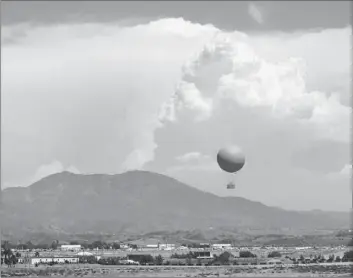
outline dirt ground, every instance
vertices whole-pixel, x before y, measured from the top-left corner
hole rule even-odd
[[[125,277],[259,277],[263,276],[270,277],[346,277],[351,276],[352,264],[334,265],[327,266],[314,265],[312,266],[224,266],[217,267],[213,266],[209,267],[201,266],[107,266],[95,265],[63,267],[64,266],[29,268],[11,268],[1,267],[1,277],[25,276],[28,277],[51,277],[55,276],[78,277]]]

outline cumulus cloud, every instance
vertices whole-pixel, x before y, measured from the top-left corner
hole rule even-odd
[[[248,5],[248,12],[251,18],[259,24],[263,24],[264,22],[263,12],[261,10],[258,5],[252,2],[251,1]]]
[[[312,172],[308,169],[292,167],[291,158],[298,148],[311,148],[320,141],[327,141],[326,146],[342,143],[346,151],[350,143],[349,135],[351,108],[342,103],[338,94],[327,91],[309,90],[306,84],[306,72],[310,70],[303,58],[286,57],[275,62],[258,55],[246,36],[235,32],[233,33],[219,33],[190,60],[184,65],[180,84],[188,83],[188,87],[184,90],[185,86],[179,86],[163,110],[161,116],[164,126],[157,134],[157,144],[161,153],[172,147],[170,143],[165,141],[166,135],[179,136],[179,146],[173,145],[172,155],[187,144],[189,148],[198,147],[202,152],[215,154],[218,147],[233,142],[242,146],[247,156],[247,166],[238,175],[244,186],[238,188],[237,193],[245,197],[264,200],[268,193],[274,190],[278,193],[276,202],[280,206],[290,208],[297,204],[288,202],[289,195],[300,198],[301,191],[310,186],[310,198],[300,204],[309,208],[315,207],[313,201],[319,186],[323,186],[320,191],[325,193],[315,205],[321,206],[335,194],[344,200],[344,181],[342,191],[335,193],[332,182],[325,178],[326,173]],[[214,168],[210,167],[189,166],[185,167],[177,166],[167,169],[184,182],[192,181],[195,186],[222,195],[230,194],[216,185],[225,183],[229,176],[219,170],[217,175],[211,170],[217,168],[214,162]],[[204,173],[190,173],[192,168],[204,171]],[[207,100],[207,105],[200,105],[201,100]],[[347,198],[346,207],[351,202]],[[273,201],[275,197],[267,197]],[[320,164],[324,161],[315,161]],[[189,88],[193,88],[192,94]],[[215,186],[210,185],[213,181]]]
[[[166,173],[171,174],[181,175],[185,175],[185,172],[195,172],[198,174],[202,175],[202,172],[220,172],[220,170],[216,162],[208,161],[203,161],[196,164],[190,164],[178,165],[172,166],[166,169]],[[199,189],[205,190],[205,188],[203,187]],[[185,182],[189,183],[188,181]]]
[[[301,209],[333,207],[340,209],[350,202],[331,203],[333,196],[343,201],[347,192],[337,190],[332,181],[323,174],[292,166],[293,153],[316,144],[320,140],[339,143],[349,147],[349,129],[351,109],[341,97],[347,86],[341,87],[336,83],[349,84],[350,72],[348,67],[350,42],[346,30],[326,30],[318,33],[247,35],[237,32],[224,32],[210,25],[196,24],[179,19],[163,19],[134,26],[121,26],[117,24],[87,24],[27,27],[20,27],[21,33],[3,27],[3,32],[8,34],[2,52],[2,143],[3,177],[6,182],[15,184],[32,175],[48,161],[58,160],[64,165],[76,165],[82,172],[115,173],[131,169],[145,169],[170,174],[196,187],[221,195],[229,194],[223,186],[229,177],[218,168],[213,159],[220,146],[234,142],[240,145],[246,153],[247,164],[237,176],[238,188],[236,193],[241,196],[288,208],[295,208],[300,198]],[[194,150],[205,156],[201,161],[178,166],[175,158]],[[319,201],[315,192],[321,192]],[[302,201],[303,190],[307,199]]]
[[[335,172],[329,172],[331,173],[327,174],[327,178],[331,180],[337,184],[349,184],[351,187],[352,169],[352,165],[350,164],[345,164],[341,169]]]
[[[351,101],[351,51],[352,45],[351,40],[352,28],[350,26],[340,29],[327,29],[310,32],[280,33],[260,34],[249,37],[249,42],[253,47],[258,55],[273,63],[277,63],[292,57],[300,57],[305,64],[304,78],[307,87],[309,91],[321,91],[327,94],[333,94],[338,93],[341,104],[351,107]]]
[[[351,176],[352,174],[352,165],[350,164],[346,164],[342,169],[340,172],[340,174],[345,175]]]
[[[199,152],[189,152],[178,156],[174,158],[178,163],[167,168],[166,171],[167,174],[172,175],[185,174],[185,172],[197,172],[201,173],[205,171],[208,172],[215,172],[213,171],[219,172],[220,170],[216,162],[210,155],[206,155]]]
[[[178,161],[184,163],[192,161],[198,161],[206,159],[209,159],[209,156],[201,154],[202,153],[196,152],[190,152],[182,155],[177,156],[176,159]]]
[[[349,142],[349,132],[351,108],[342,105],[336,95],[327,96],[324,92],[315,91],[311,92],[307,91],[304,78],[304,63],[297,59],[292,58],[280,63],[274,64],[258,57],[251,47],[235,34],[226,36],[223,34],[215,37],[213,41],[201,50],[200,54],[192,61],[184,71],[180,86],[173,97],[174,105],[170,104],[170,111],[184,113],[183,110],[195,112],[195,119],[206,119],[210,117],[212,112],[218,104],[218,109],[223,109],[222,101],[232,101],[243,107],[256,108],[267,108],[269,116],[282,117],[290,117],[303,124],[315,129],[320,137]],[[216,65],[216,70],[211,72],[206,71],[211,66]],[[166,116],[165,118],[174,118],[175,114]],[[219,63],[224,63],[220,67]]]
[[[47,176],[65,171],[72,172],[70,173],[80,174],[80,172],[76,167],[71,165],[68,167],[64,167],[61,162],[57,161],[54,161],[49,164],[43,165],[38,168],[33,178],[32,179],[32,183],[40,180]]]
[[[129,169],[141,169],[147,161],[153,160],[155,146],[153,132],[159,124],[157,113],[161,104],[170,96],[180,75],[181,64],[212,36],[215,28],[211,26],[204,26],[192,24],[181,19],[166,19],[147,24],[128,27],[122,27],[118,25],[87,24],[26,27],[21,29],[24,34],[17,43],[4,44],[2,63],[2,92],[3,114],[2,121],[4,145],[4,175],[9,179],[16,179],[20,170],[22,174],[28,176],[47,160],[56,157],[64,163],[73,163],[88,172],[119,172]],[[6,38],[16,37],[16,33],[9,27],[5,27],[4,32],[8,34]],[[22,163],[18,164],[18,156],[22,156]]]
[[[15,187],[22,186],[27,186],[32,184],[48,176],[66,171],[77,174],[81,174],[81,173],[75,166],[71,165],[67,167],[63,167],[65,166],[59,161],[55,160],[48,164],[42,165],[41,165],[36,171],[34,175],[25,181],[24,180],[24,184],[17,184],[5,183],[3,187],[6,188],[6,187],[10,187],[17,186]]]

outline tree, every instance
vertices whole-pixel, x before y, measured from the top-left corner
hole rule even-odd
[[[163,257],[160,255],[159,255],[155,257],[155,261],[154,259],[156,265],[162,265],[163,263]]]
[[[336,256],[335,261],[336,262],[341,262],[341,260],[340,256]]]
[[[11,258],[13,254],[10,248],[4,248],[4,253],[3,251],[4,257],[4,263],[9,267],[11,264]],[[3,245],[7,247],[9,245]]]
[[[349,250],[351,251],[348,251],[344,253],[344,257],[348,259],[348,260],[352,260],[353,258],[353,250]]]
[[[5,249],[3,250],[10,249],[11,249],[12,246],[11,246],[10,242],[6,240],[7,241],[3,241],[1,245],[1,248]]]
[[[13,266],[18,263],[18,259],[15,254],[12,254],[10,258],[10,265]]]
[[[112,248],[118,250],[116,249],[120,249],[120,244],[115,242],[112,244]]]
[[[257,256],[249,251],[240,251],[239,256],[239,257],[244,258],[253,258]]]
[[[40,257],[40,254],[37,250],[35,253],[35,257]]]
[[[151,255],[145,255],[143,256],[142,256],[139,262],[140,264],[144,264],[151,263],[155,260],[154,259]]]
[[[330,255],[328,260],[326,261],[330,263],[334,261],[334,255]]]
[[[273,251],[268,254],[268,258],[278,258],[282,256],[280,252],[276,251]]]
[[[51,244],[51,249],[56,250],[58,248],[59,242],[58,240],[54,240]]]
[[[226,252],[221,253],[217,258],[217,262],[218,260],[222,265],[224,264],[228,264],[230,259],[232,256],[232,254],[226,251]]]
[[[94,241],[92,244],[92,248],[94,249],[98,248],[99,249],[106,249],[108,248],[108,244],[102,241]]]

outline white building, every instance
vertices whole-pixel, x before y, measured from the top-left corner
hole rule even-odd
[[[60,251],[80,251],[81,249],[81,245],[61,245],[60,249],[62,250]]]
[[[37,264],[46,263],[52,263],[50,262],[59,263],[77,263],[79,262],[79,258],[77,257],[31,257],[33,258],[29,258],[29,263],[33,265]]]
[[[129,249],[129,245],[125,244],[120,244],[120,249]]]
[[[83,251],[76,254],[78,256],[84,256],[82,257],[89,256],[94,256],[94,254],[86,251]]]
[[[231,244],[212,244],[212,248],[215,249],[230,249],[232,247]]]
[[[176,248],[175,244],[159,244],[159,250],[174,250]]]

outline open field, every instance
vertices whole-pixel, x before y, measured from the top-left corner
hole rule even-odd
[[[331,277],[336,276],[347,277],[351,275],[352,263],[335,263],[333,264],[290,265],[276,266],[198,266],[117,266],[85,265],[77,266],[78,265],[47,267],[43,266],[35,268],[1,268],[1,273],[2,277],[22,276],[36,276],[47,277],[51,276],[86,277],[97,277],[101,276],[112,277],[216,277],[258,277],[262,276],[283,277]]]

